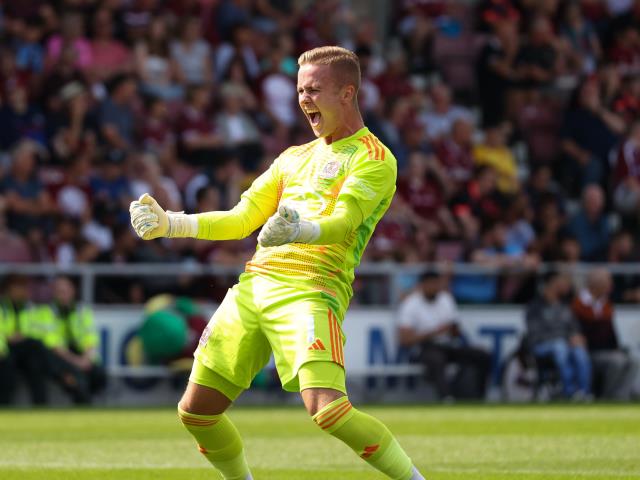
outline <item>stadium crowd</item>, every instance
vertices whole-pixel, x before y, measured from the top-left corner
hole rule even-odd
[[[181,238],[152,243],[139,241],[129,226],[128,204],[143,192],[150,192],[166,209],[190,212],[232,208],[242,191],[286,147],[313,139],[296,102],[296,57],[302,50],[333,43],[353,49],[360,57],[363,74],[359,103],[367,125],[395,154],[399,163],[398,194],[365,253],[365,261],[427,262],[444,259],[520,270],[506,280],[481,276],[456,276],[452,293],[461,302],[529,301],[535,288],[529,276],[543,261],[628,263],[638,257],[640,229],[640,0],[487,0],[479,2],[412,0],[389,2],[385,24],[357,10],[358,2],[271,0],[28,0],[1,3],[0,38],[0,260],[4,262],[54,262],[61,266],[89,262],[198,262],[237,266],[252,256],[256,239],[214,243]],[[98,301],[143,301],[150,293],[143,282],[103,282]],[[640,302],[640,278],[616,276],[615,302]],[[212,291],[189,291],[192,295],[210,296]]]

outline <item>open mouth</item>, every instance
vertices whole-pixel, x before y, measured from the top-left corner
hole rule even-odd
[[[321,115],[320,112],[316,111],[317,112],[308,112],[308,115],[311,123],[314,127],[319,125],[321,119]]]

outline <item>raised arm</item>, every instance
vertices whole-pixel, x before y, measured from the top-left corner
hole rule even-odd
[[[131,203],[130,208],[131,224],[140,238],[147,240],[164,237],[172,238],[185,237],[212,240],[225,240],[240,239],[249,235],[258,228],[276,211],[279,197],[278,192],[279,175],[278,175],[277,159],[270,168],[254,181],[251,187],[242,194],[240,202],[232,209],[228,211],[215,211],[190,215],[179,212],[165,212],[149,194],[143,194],[140,199]]]

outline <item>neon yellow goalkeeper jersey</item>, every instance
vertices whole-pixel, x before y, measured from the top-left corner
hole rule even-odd
[[[323,292],[336,300],[343,313],[351,297],[354,272],[377,223],[390,205],[395,189],[397,171],[396,158],[365,126],[354,134],[327,145],[321,138],[301,146],[292,147],[283,152],[266,172],[262,174],[242,196],[240,203],[229,212],[235,220],[241,218],[241,225],[214,212],[199,215],[199,238],[219,239],[244,237],[260,226],[276,211],[281,202],[294,206],[302,219],[320,222],[321,236],[311,244],[293,243],[275,247],[258,247],[254,256],[246,265],[246,272],[267,276],[275,281]],[[336,229],[330,217],[338,212],[344,217],[355,222],[352,228],[343,228],[345,234],[328,242],[326,230]]]

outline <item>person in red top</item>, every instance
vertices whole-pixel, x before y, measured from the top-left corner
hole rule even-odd
[[[620,348],[614,326],[614,306],[609,297],[612,289],[612,276],[605,268],[596,268],[588,273],[586,288],[582,289],[573,300],[572,305],[573,312],[581,327],[582,332],[586,340],[596,377],[602,380],[602,396],[609,399],[624,400],[629,400],[632,383],[637,367],[626,351]]]
[[[640,119],[632,125],[627,139],[622,145],[619,150],[615,167],[615,179],[614,202],[617,209],[622,213],[626,215],[638,215],[638,208],[640,205]]]
[[[474,169],[474,162],[472,154],[472,148],[473,124],[467,118],[459,118],[453,122],[451,133],[444,138],[435,145],[435,152],[438,159],[447,172],[452,184],[453,193],[456,193],[472,178]]]
[[[414,152],[410,155],[407,173],[398,180],[398,194],[412,209],[421,219],[432,236],[436,237],[441,235],[450,236],[457,236],[458,229],[453,217],[446,203],[449,192],[449,182],[446,173],[435,157],[426,155],[420,152]]]

